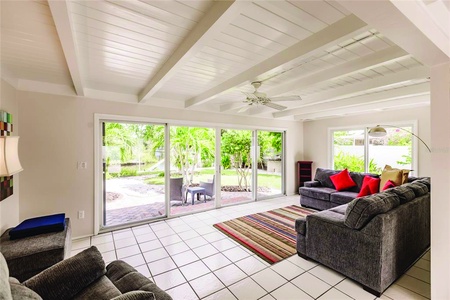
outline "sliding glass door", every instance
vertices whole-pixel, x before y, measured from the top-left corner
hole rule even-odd
[[[102,122],[102,138],[103,146],[102,150],[103,172],[103,227],[108,227],[157,218],[166,216],[164,183],[165,179],[164,168],[165,157],[163,148],[165,139],[164,129],[165,125],[136,123],[114,122]]]
[[[257,199],[261,199],[281,195],[283,191],[284,157],[283,152],[283,132],[257,131],[257,161],[258,159],[257,168]]]
[[[96,223],[99,229],[106,229],[129,224],[212,209],[217,207],[249,202],[284,194],[284,132],[242,129],[216,128],[150,123],[139,121],[129,121],[120,117],[116,119],[98,119],[96,151],[96,209],[97,213]],[[216,149],[216,145],[220,145],[220,150]]]
[[[170,205],[171,215],[183,214],[211,209],[215,207],[215,138],[215,130],[212,128],[179,126],[170,126],[170,189],[171,193],[169,197]]]
[[[221,175],[221,204],[225,206],[252,201],[255,199],[253,192],[253,168],[252,145],[253,130],[226,129],[221,129],[221,162],[222,166]]]

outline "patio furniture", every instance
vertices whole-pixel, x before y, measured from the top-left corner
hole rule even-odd
[[[205,195],[206,195],[212,198],[215,194],[215,176],[213,176],[212,180],[211,180],[208,182],[200,182],[200,187],[204,188],[205,190]]]
[[[197,194],[197,199],[200,200],[200,195],[203,194],[204,200],[206,204],[206,201],[205,188],[199,187],[188,187],[186,191],[186,199],[187,201],[187,196],[189,192],[191,194],[192,204],[193,206],[194,204],[195,198],[195,194]]]
[[[186,201],[187,200],[184,196],[183,178],[170,178],[170,201],[181,201],[182,206]]]

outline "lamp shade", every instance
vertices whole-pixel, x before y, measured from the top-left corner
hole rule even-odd
[[[382,137],[387,135],[387,131],[382,127],[378,125],[377,126],[369,129],[368,134],[369,136],[374,137]]]
[[[0,177],[9,176],[18,173],[23,170],[19,159],[18,152],[18,148],[19,136],[0,136]]]

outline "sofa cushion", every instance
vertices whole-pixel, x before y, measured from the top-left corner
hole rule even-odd
[[[381,190],[383,191],[393,188],[397,186],[396,183],[391,180],[388,180],[384,185]]]
[[[429,191],[431,191],[430,188],[430,177],[425,177],[417,179],[417,182],[419,182],[426,185]]]
[[[330,176],[330,178],[337,191],[342,191],[357,186],[357,185],[350,176],[350,175],[347,169],[344,169],[344,170],[340,172],[337,174]]]
[[[109,279],[105,276],[101,276],[101,277],[89,285],[74,297],[73,300],[93,299],[100,300],[108,300],[118,296],[123,295],[122,294]]]
[[[379,190],[380,179],[379,178],[375,178],[368,175],[365,175],[362,183],[360,191],[357,196],[357,197],[361,197],[373,194],[378,192]]]
[[[414,191],[405,184],[401,186],[389,189],[389,192],[392,193],[396,194],[399,198],[400,202],[400,204],[406,203],[412,200],[416,197]]]
[[[346,205],[342,205],[329,209],[329,210],[342,215],[345,215],[348,204],[344,204]]]
[[[154,293],[146,291],[131,291],[116,297],[110,300],[152,300],[156,299]]]
[[[96,247],[93,246],[85,250],[70,258],[60,262],[45,270],[24,282],[23,284],[36,292],[42,297],[47,300],[71,299],[82,290],[106,273],[105,264],[100,253]],[[55,289],[54,286],[64,287],[64,289]]]
[[[368,173],[350,172],[349,171],[350,176],[356,184],[357,185],[347,190],[358,193],[361,189],[363,184],[364,178],[367,176],[373,178],[378,178],[379,176],[375,174]]]
[[[9,276],[9,272],[7,264],[5,259],[1,252],[0,253],[0,299],[10,300],[12,299],[9,280],[8,281]]]
[[[397,186],[401,185],[403,180],[403,171],[398,169],[392,169],[394,170],[388,169],[384,169],[380,177],[381,179],[380,183],[380,187],[379,191],[382,192],[385,185],[388,180],[392,180],[395,184]]]
[[[332,180],[331,182],[330,176],[337,174],[340,171],[331,170],[329,169],[317,168],[314,180],[319,181],[322,186],[325,187],[335,189],[335,185],[334,187]]]
[[[37,293],[25,286],[20,283],[17,279],[10,277],[10,283],[12,298],[14,300],[42,300],[42,299]]]
[[[350,202],[354,199],[357,198],[357,193],[348,191],[339,191],[341,192],[332,193],[330,196],[330,201],[334,203],[341,204],[346,204]]]
[[[301,187],[300,190],[300,195],[302,195],[317,199],[326,201],[330,201],[330,194],[331,194],[337,191],[333,188],[319,187]]]
[[[306,235],[306,217],[300,217],[295,220],[295,229],[297,233],[304,235]]]
[[[349,227],[353,229],[360,229],[364,227],[372,218],[379,214],[384,213],[396,207],[400,204],[400,199],[396,194],[388,193],[379,193],[368,196],[360,198],[357,198],[350,202],[347,208],[345,218],[344,224]]]
[[[416,197],[418,197],[426,194],[429,192],[428,188],[425,184],[420,182],[416,180],[415,182],[405,184],[403,185],[411,189],[412,189]]]
[[[139,290],[148,291],[153,293],[156,299],[161,300],[172,300],[171,296],[165,292],[154,283],[146,277],[137,271],[127,263],[123,261],[118,260],[112,262],[106,267],[107,271],[106,275],[120,291],[124,294],[134,290]]]
[[[319,181],[306,181],[305,183],[304,181],[304,186],[307,187],[320,187],[321,185]]]

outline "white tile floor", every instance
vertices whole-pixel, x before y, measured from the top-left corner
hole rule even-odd
[[[116,231],[73,241],[72,256],[93,244],[101,251],[106,263],[119,258],[124,260],[169,293],[175,300],[182,299],[265,299],[322,299],[375,299],[376,297],[364,291],[360,285],[326,267],[303,259],[295,255],[276,264],[270,265],[214,228],[213,224],[241,216],[269,210],[293,204],[299,204],[299,196],[292,196],[223,208]],[[380,299],[430,299],[430,256],[428,251],[409,271],[384,292]]]

